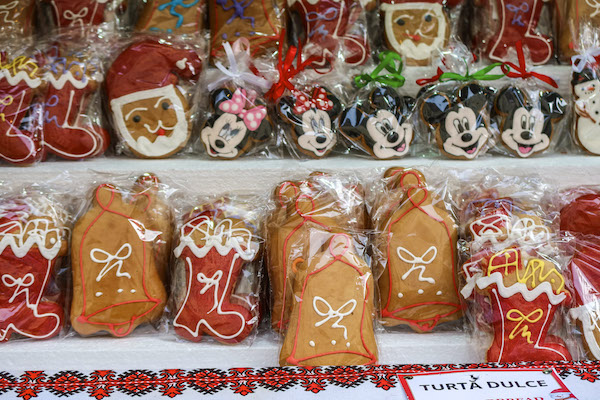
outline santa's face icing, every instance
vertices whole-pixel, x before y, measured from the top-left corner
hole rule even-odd
[[[381,8],[384,12],[384,26],[387,39],[393,49],[407,58],[418,60],[426,60],[430,58],[432,51],[443,46],[446,38],[448,23],[441,4],[415,3],[404,4],[383,4]]]
[[[167,155],[179,149],[187,141],[189,130],[186,114],[188,110],[188,105],[178,89],[171,84],[165,87],[137,92],[120,97],[111,101],[111,107],[114,115],[117,128],[129,147],[136,152],[149,157],[158,157]]]

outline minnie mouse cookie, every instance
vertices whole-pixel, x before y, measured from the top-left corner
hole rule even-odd
[[[448,158],[463,160],[472,160],[478,157],[485,150],[487,142],[492,137],[489,127],[489,110],[492,100],[492,89],[484,87],[476,83],[470,83],[448,93],[434,88],[427,91],[421,96],[419,109],[421,118],[428,126],[431,133],[435,135],[436,141],[441,152]]]
[[[191,88],[198,79],[202,66],[201,60],[193,50],[180,48],[148,39],[132,44],[121,53],[113,63],[106,76],[106,89],[110,110],[117,135],[121,138],[128,149],[135,155],[141,158],[165,158],[176,153],[186,145],[190,136],[192,127],[189,100],[191,96]]]
[[[532,98],[524,91],[512,85],[501,90],[496,96],[494,103],[494,111],[499,120],[500,136],[503,145],[515,155],[522,158],[526,158],[543,152],[549,148],[556,125],[562,120],[566,113],[567,103],[562,96],[555,92],[545,91],[535,91],[536,98]]]
[[[382,87],[374,89],[370,92],[367,100],[360,100],[343,112],[340,118],[340,131],[347,138],[369,153],[376,159],[391,159],[404,157],[410,153],[410,146],[413,140],[413,127],[410,121],[416,101],[411,97],[401,96],[392,87]]]
[[[334,94],[326,88],[317,86],[310,90],[302,91],[294,90],[291,96],[286,96],[279,100],[277,107],[279,113],[287,123],[292,137],[298,151],[312,158],[322,158],[328,155],[333,149],[338,141],[337,126],[337,119],[342,110],[342,104]]]
[[[203,29],[205,14],[205,0],[187,0],[182,1],[178,0],[146,0],[143,5],[141,13],[137,22],[136,29],[138,31],[161,32],[179,34],[189,34],[200,33]]]
[[[201,132],[201,139],[209,156],[213,158],[226,159],[235,159],[245,154],[258,143],[266,141],[270,137],[273,127],[267,112],[266,102],[259,98],[255,90],[238,88],[233,89],[223,88],[211,92],[211,101],[214,113],[205,124]]]

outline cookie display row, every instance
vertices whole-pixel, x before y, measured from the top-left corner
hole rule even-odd
[[[551,187],[538,178],[456,172],[457,180],[429,180],[417,169],[395,167],[372,179],[367,193],[358,178],[317,172],[303,179],[279,183],[268,200],[254,196],[231,195],[194,202],[148,173],[122,184],[101,183],[93,189],[89,201],[67,205],[64,193],[40,187],[3,195],[0,211],[0,336],[1,341],[72,336],[168,334],[193,342],[212,340],[226,344],[249,343],[258,330],[272,330],[281,340],[280,365],[364,365],[378,362],[377,338],[381,331],[408,328],[417,334],[462,329],[471,334],[483,360],[490,362],[561,361],[582,358],[600,359],[598,297],[600,191],[589,188],[574,188],[556,197]]]

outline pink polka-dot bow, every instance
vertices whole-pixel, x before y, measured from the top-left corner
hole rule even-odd
[[[306,112],[312,108],[314,108],[325,111],[331,110],[333,107],[333,102],[328,99],[326,90],[322,87],[318,87],[313,90],[312,97],[309,97],[306,93],[298,91],[293,91],[294,96],[296,97],[296,101],[294,105],[293,112],[298,115]]]
[[[223,102],[219,105],[219,109],[227,113],[234,114],[241,118],[246,126],[251,131],[255,131],[261,124],[267,113],[265,106],[259,106],[248,109],[245,109],[247,98],[245,89],[236,89],[231,99]]]

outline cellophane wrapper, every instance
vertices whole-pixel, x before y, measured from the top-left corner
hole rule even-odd
[[[131,10],[136,3],[124,0],[107,0],[103,1],[91,0],[36,0],[37,8],[37,25],[40,34],[45,36],[71,30],[77,31],[83,35],[90,31],[109,32],[125,31],[131,27]]]

